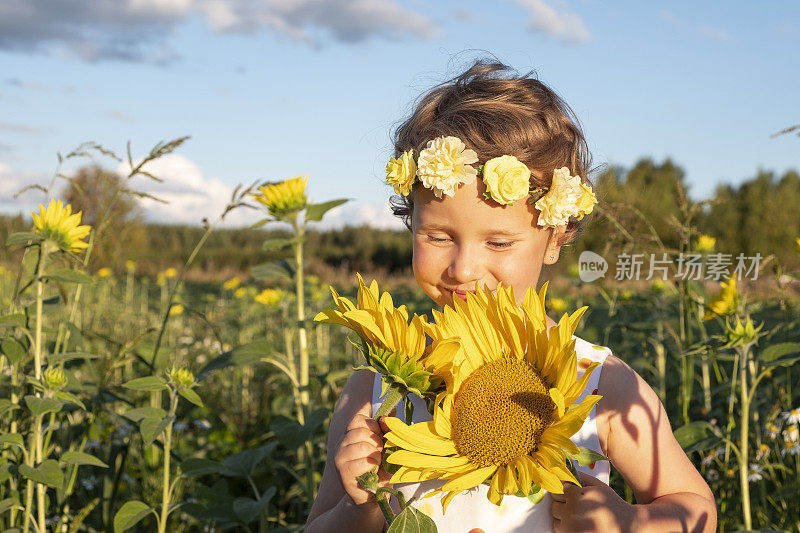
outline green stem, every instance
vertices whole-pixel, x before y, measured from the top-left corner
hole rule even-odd
[[[48,253],[46,249],[47,241],[40,246],[40,258],[37,266],[36,281],[36,320],[34,344],[34,376],[36,381],[40,383],[42,375],[42,328],[44,284],[42,278]],[[33,456],[30,460],[30,466],[41,464],[43,448],[42,439],[42,415],[38,415],[35,419],[34,426],[34,445]],[[42,484],[36,482],[37,508],[37,521],[40,531],[44,532],[45,514],[45,493],[46,487]],[[40,399],[43,392],[36,390],[35,396]]]
[[[386,394],[382,404],[374,414],[372,419],[378,420],[389,413],[404,397],[404,393],[398,385],[392,384]],[[410,420],[405,422],[410,423]]]
[[[747,377],[747,363],[749,351],[749,346],[741,347],[740,362],[741,360],[740,376],[740,388],[742,407],[740,429],[740,451],[739,458],[740,482],[742,493],[742,498],[743,516],[746,530],[752,530],[748,474],[749,469],[748,460],[748,440],[749,418],[749,399]]]
[[[397,491],[395,491],[386,487],[380,487],[375,493],[376,500],[382,513],[384,516],[387,524],[390,525],[393,521],[395,517],[387,498],[384,493],[387,492],[393,493]]]
[[[300,357],[299,380],[300,390],[299,394],[300,402],[300,410],[304,419],[309,405],[309,358],[307,336],[307,331],[305,325],[303,244],[305,229],[305,222],[298,224],[296,214],[291,221],[295,236],[295,242],[293,246],[295,254],[296,270],[296,296],[299,346]],[[313,453],[311,442],[307,440],[304,445],[304,459],[306,475],[306,493],[310,503],[315,498],[315,485],[313,477]]]
[[[159,522],[159,533],[165,533],[166,529],[169,512],[170,494],[170,466],[173,420],[171,420],[166,428],[163,455],[162,497],[161,510]],[[175,414],[177,405],[177,395],[174,390],[170,389],[170,406],[169,417],[173,418]]]

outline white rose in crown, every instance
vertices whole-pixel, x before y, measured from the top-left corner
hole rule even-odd
[[[448,136],[441,136],[427,143],[426,148],[421,151],[417,162],[417,177],[425,187],[430,188],[439,199],[443,194],[452,197],[458,187],[462,184],[471,184],[477,176],[477,170],[471,165],[479,160],[475,150],[467,149],[464,143],[456,137]]]

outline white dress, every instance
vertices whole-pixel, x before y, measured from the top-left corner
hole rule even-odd
[[[438,479],[423,482],[395,484],[394,488],[398,490],[407,498],[416,497],[412,505],[433,519],[440,533],[466,533],[476,530],[486,533],[526,532],[553,532],[553,522],[550,512],[551,498],[548,492],[541,502],[535,505],[526,498],[506,495],[499,508],[487,499],[488,486],[483,484],[455,496],[447,508],[446,516],[442,514],[441,499],[444,493],[423,499],[419,498],[442,484]],[[603,362],[611,352],[609,348],[595,345],[577,337],[575,343],[578,379],[591,362],[602,363],[591,375],[578,401],[582,400],[586,395],[596,393]],[[577,446],[583,446],[602,453],[597,431],[595,405],[577,433],[570,438]],[[584,467],[578,467],[579,471],[592,475],[605,483],[609,483],[610,466],[608,461],[600,461]],[[413,423],[432,419],[425,406],[424,401],[415,395],[410,395],[414,406]],[[380,378],[376,373],[372,395],[372,409],[374,413],[382,403]],[[398,405],[397,417],[404,420],[404,409]]]

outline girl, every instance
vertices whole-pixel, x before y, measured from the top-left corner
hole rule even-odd
[[[401,216],[413,234],[413,271],[420,288],[440,306],[450,305],[478,287],[513,286],[520,301],[527,288],[536,286],[543,265],[556,263],[562,246],[578,237],[580,220],[595,202],[586,178],[591,159],[579,123],[569,107],[548,87],[531,76],[516,76],[503,64],[479,61],[460,76],[429,91],[395,134],[395,155],[386,171],[399,196],[392,198],[395,215]],[[499,508],[487,500],[485,484],[455,496],[442,517],[440,496],[419,500],[414,504],[435,520],[440,532],[627,531],[716,531],[716,507],[710,489],[675,440],[664,409],[655,393],[632,369],[607,349],[576,338],[576,363],[579,373],[592,361],[603,363],[592,374],[583,393],[603,395],[572,440],[577,444],[603,452],[636,494],[637,505],[626,503],[608,485],[610,466],[606,460],[578,469],[582,487],[565,482],[563,494],[549,494],[536,506],[525,498],[507,497]],[[332,416],[328,441],[328,457],[319,492],[306,523],[308,532],[381,532],[387,525],[373,496],[360,488],[355,477],[380,464],[386,426],[370,418],[380,402],[380,384],[374,373],[361,370],[349,378]],[[419,497],[428,491],[420,483],[397,485],[406,495]],[[431,418],[424,408],[416,408],[413,422]],[[542,191],[553,189],[564,194],[541,197]],[[389,475],[379,470],[382,483],[388,483]],[[542,198],[529,201],[529,192]],[[522,179],[524,194],[517,193]],[[548,318],[548,328],[556,324]]]

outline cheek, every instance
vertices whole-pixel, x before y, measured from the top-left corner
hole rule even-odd
[[[415,274],[415,277],[419,280],[431,275],[431,273],[434,269],[434,258],[429,249],[424,246],[419,244],[415,241],[412,248],[412,268]]]

